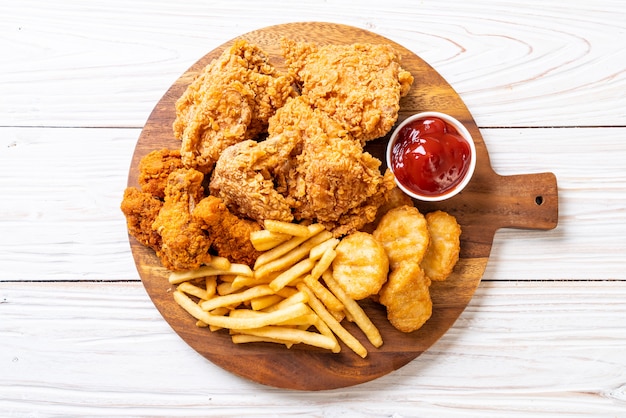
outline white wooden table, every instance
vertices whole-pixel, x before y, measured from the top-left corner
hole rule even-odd
[[[73,1],[4,1],[0,7],[0,406],[1,416],[240,416],[244,415],[317,416],[481,416],[626,416],[626,86],[626,10],[619,0],[435,1],[251,1]],[[459,92],[480,127],[496,171],[503,175],[551,171],[557,175],[560,196],[558,228],[549,232],[506,230],[497,233],[488,266],[473,300],[455,324],[429,351],[398,371],[371,382],[344,389],[316,392],[278,390],[244,380],[220,369],[189,348],[163,320],[144,291],[130,253],[123,215],[119,207],[134,146],[150,111],[169,86],[201,56],[237,35],[272,24],[306,20],[337,22],[367,29],[400,43],[426,60]]]

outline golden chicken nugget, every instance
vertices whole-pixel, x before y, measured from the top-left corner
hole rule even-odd
[[[372,235],[364,232],[355,232],[342,239],[335,249],[336,255],[332,263],[333,275],[335,279],[344,290],[352,299],[359,300],[378,293],[387,279],[389,268],[389,263],[387,255],[381,243],[376,240]]]
[[[406,333],[414,331],[420,328],[432,315],[432,302],[429,291],[430,281],[418,264],[406,262],[402,264],[390,273],[387,283],[381,289],[379,302],[387,307],[387,317],[390,323],[397,329]]]
[[[373,237],[383,245],[389,259],[390,268],[394,269],[407,262],[419,264],[421,261],[428,247],[430,239],[425,217],[421,214],[417,208],[407,205],[403,205],[390,210],[381,219],[377,227],[373,233]]]
[[[428,278],[434,281],[441,281],[446,279],[451,273],[459,258],[461,229],[454,216],[441,211],[437,211],[426,214],[426,219],[430,237],[430,244],[422,261],[421,266]]]

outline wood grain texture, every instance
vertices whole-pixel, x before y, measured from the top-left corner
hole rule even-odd
[[[483,282],[453,327],[422,356],[394,373],[355,387],[318,392],[284,391],[253,383],[231,374],[204,360],[170,329],[150,302],[140,282],[132,283],[7,283],[0,285],[0,408],[5,416],[309,416],[387,417],[391,416],[502,417],[622,416],[626,401],[626,359],[623,354],[626,282],[557,282],[547,283]]]
[[[235,36],[268,25],[305,20],[339,22],[374,31],[403,45],[435,67],[460,93],[481,127],[524,126],[609,126],[626,124],[626,75],[622,64],[625,58],[623,23],[626,19],[626,11],[617,1],[574,2],[563,0],[518,3],[499,0],[462,1],[456,0],[425,0],[416,5],[405,0],[345,2],[301,2],[285,7],[282,0],[270,0],[238,6],[231,1],[150,2],[149,7],[142,1],[94,1],[80,7],[40,1],[6,2],[0,8],[7,21],[0,29],[0,49],[9,59],[0,61],[0,71],[5,82],[0,84],[0,126],[26,126],[141,127],[160,96],[198,57]]]
[[[0,3],[0,300],[0,412],[7,417],[60,416],[246,416],[393,417],[412,416],[461,417],[623,417],[626,404],[624,349],[626,222],[626,89],[625,10],[621,1],[530,0],[520,3],[507,0],[341,1],[261,1],[192,0],[183,2],[132,0],[57,1],[25,0]],[[306,20],[338,22],[370,30],[401,44],[428,62],[454,87],[472,113],[487,146],[493,168],[501,175],[554,172],[559,186],[559,226],[547,232],[504,229],[496,233],[487,267],[472,300],[452,327],[431,348],[401,369],[365,384],[322,392],[296,392],[270,388],[238,377],[210,363],[174,334],[154,307],[139,280],[130,252],[123,218],[118,210],[133,147],[148,116],[166,89],[203,54],[238,35],[267,25]]]
[[[462,122],[473,136],[477,153],[477,166],[473,179],[464,191],[444,203],[417,205],[425,213],[439,208],[455,215],[462,228],[460,260],[452,275],[444,282],[433,283],[430,287],[434,314],[420,330],[408,334],[400,333],[388,323],[384,309],[378,304],[363,302],[364,307],[379,329],[385,342],[382,348],[369,351],[367,358],[361,359],[346,348],[339,354],[297,347],[288,351],[270,344],[248,345],[233,345],[227,332],[212,333],[194,325],[195,321],[173,301],[167,275],[152,252],[131,238],[131,245],[139,273],[148,293],[163,316],[179,335],[201,354],[227,370],[261,383],[284,388],[308,390],[330,389],[358,384],[380,377],[406,364],[422,353],[449,329],[469,301],[484,272],[495,232],[501,227],[515,227],[533,229],[553,229],[558,222],[558,196],[555,176],[550,173],[502,177],[496,174],[491,167],[487,150],[479,130],[458,94],[432,67],[403,47],[371,32],[349,26],[324,23],[296,23],[273,26],[244,34],[239,37],[261,47],[277,67],[281,68],[280,39],[286,37],[299,41],[315,40],[318,44],[341,44],[357,42],[390,43],[401,54],[403,67],[421,79],[402,100],[399,120],[420,111],[433,110],[450,114]],[[129,186],[137,186],[139,160],[150,151],[163,148],[179,148],[179,142],[173,138],[172,126],[175,116],[175,102],[198,73],[229,45],[230,41],[202,57],[168,89],[151,114],[139,138],[129,173]],[[369,143],[366,149],[383,161],[388,137]],[[541,197],[541,204],[537,204],[537,196]]]
[[[139,280],[130,251],[124,218],[119,208],[134,148],[141,131],[137,129],[0,128],[0,230],[0,281],[23,280],[55,281],[104,280]],[[554,230],[541,232],[504,228],[496,233],[483,280],[626,280],[623,257],[626,252],[626,210],[626,168],[623,163],[626,158],[626,128],[547,129],[481,129],[494,170],[503,176],[551,171],[557,176],[559,191],[559,225]],[[589,152],[590,137],[597,152]]]

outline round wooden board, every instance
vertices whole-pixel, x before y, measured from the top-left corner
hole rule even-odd
[[[393,45],[402,56],[402,67],[414,74],[415,82],[408,96],[402,99],[399,121],[416,112],[431,110],[448,113],[463,122],[475,139],[478,157],[475,175],[465,191],[445,203],[415,204],[424,213],[440,208],[456,216],[463,229],[460,259],[452,275],[446,281],[432,283],[433,315],[420,330],[407,334],[395,330],[386,319],[384,308],[376,303],[362,302],[363,306],[381,332],[385,344],[379,350],[371,346],[359,331],[347,325],[368,349],[369,354],[364,360],[345,347],[337,354],[305,346],[284,347],[266,343],[234,345],[226,331],[212,333],[208,329],[195,327],[195,321],[173,301],[167,271],[162,268],[154,253],[130,237],[130,243],[137,268],[148,294],[166,321],[190,346],[212,362],[228,371],[260,383],[276,387],[303,390],[322,390],[349,386],[369,381],[398,369],[423,353],[450,328],[471,299],[485,269],[496,229],[507,227],[548,230],[557,226],[558,202],[556,178],[550,173],[501,177],[493,171],[484,142],[472,116],[457,93],[433,68],[409,50],[383,37],[362,29],[330,23],[307,22],[271,26],[239,36],[258,45],[270,55],[271,62],[280,69],[284,69],[284,62],[280,54],[279,39],[284,36],[299,41],[312,41],[319,44],[384,43]],[[172,125],[175,118],[175,103],[198,72],[234,41],[229,41],[204,56],[174,83],[155,107],[138,140],[129,172],[128,186],[137,186],[139,160],[150,151],[164,147],[177,148],[181,145],[173,136]],[[367,150],[384,162],[386,137],[367,144]]]

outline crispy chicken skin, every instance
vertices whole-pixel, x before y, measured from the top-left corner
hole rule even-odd
[[[280,172],[288,169],[284,166],[289,164],[290,154],[294,149],[295,143],[291,141],[285,136],[277,136],[261,142],[248,140],[229,147],[223,152],[215,167],[210,184],[210,191],[212,195],[222,198],[224,202],[234,213],[260,222],[266,219],[292,221],[293,217],[290,206],[285,196],[278,192],[275,186],[275,179],[281,176]]]
[[[413,82],[413,75],[401,68],[399,55],[391,46],[374,44],[328,45],[321,46],[311,43],[300,43],[287,39],[281,39],[282,51],[290,70],[295,74],[300,87],[302,96],[306,98],[311,106],[324,112],[344,127],[354,138],[362,143],[383,136],[391,130],[398,116],[400,98],[407,94]]]
[[[160,249],[161,243],[161,237],[156,231],[152,230],[152,225],[164,203],[149,193],[143,192],[134,187],[127,187],[124,192],[123,199],[121,203],[121,210],[126,217],[128,233],[142,244],[156,251]]]
[[[269,62],[266,53],[257,46],[248,43],[244,40],[237,40],[232,46],[224,51],[221,56],[207,65],[176,102],[176,117],[173,127],[175,136],[182,140],[181,155],[185,166],[194,168],[204,173],[210,173],[221,152],[227,147],[241,141],[254,138],[266,129],[268,119],[274,114],[275,110],[283,105],[286,99],[294,95],[293,76],[279,72]]]
[[[232,262],[248,264],[253,265],[256,259],[261,253],[254,248],[250,240],[250,236],[251,232],[260,230],[261,226],[257,223],[250,220],[242,219],[231,213],[221,199],[213,196],[208,196],[200,201],[192,211],[192,215],[194,220],[199,223],[201,229],[205,231],[211,237],[212,247],[219,255],[227,258]]]
[[[174,271],[196,269],[206,262],[211,261],[209,251],[211,243],[210,237],[202,230],[199,223],[193,219],[191,214],[197,203],[201,201],[204,196],[202,184],[204,176],[201,172],[193,169],[179,169],[174,171],[168,176],[164,203],[151,227],[162,237],[162,244],[160,249],[157,253],[165,268]]]
[[[142,158],[139,164],[139,176],[138,181],[142,191],[148,193],[157,198],[164,199],[165,195],[165,188],[169,174],[175,170],[183,167],[179,150],[163,148],[163,149],[152,151]]]
[[[287,195],[296,220],[313,219],[323,224],[337,236],[354,232],[375,218],[379,206],[383,204],[389,191],[393,188],[394,180],[390,173],[383,175],[379,171],[380,161],[364,151],[362,145],[357,141],[336,121],[320,110],[311,108],[306,99],[302,97],[291,99],[270,120],[268,131],[270,136],[279,134],[298,138],[300,142],[295,148],[299,151],[290,165]]]

